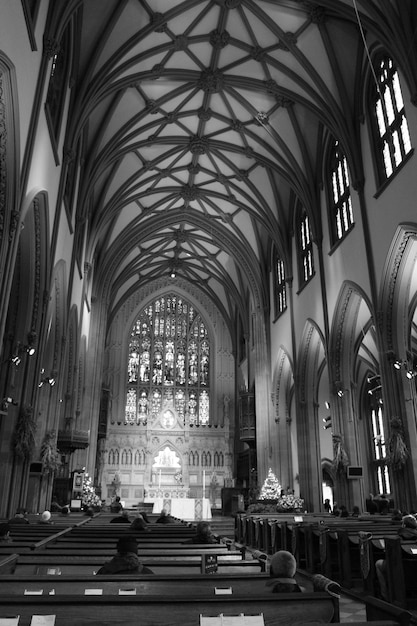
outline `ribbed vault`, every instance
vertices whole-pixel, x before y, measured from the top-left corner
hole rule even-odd
[[[274,245],[285,262],[287,276],[292,277],[291,250],[295,213],[300,205],[308,210],[315,240],[320,240],[322,229],[317,201],[322,175],[323,147],[327,136],[336,136],[346,152],[353,182],[362,178],[358,145],[360,108],[353,78],[359,65],[366,60],[354,5],[347,0],[326,0],[306,2],[294,0],[91,0],[71,5],[79,9],[77,75],[73,92],[67,150],[84,155],[77,202],[77,229],[87,229],[87,260],[94,265],[95,293],[104,293],[113,313],[133,291],[163,275],[178,276],[203,289],[232,323],[238,311],[244,315],[250,297],[256,307],[267,309],[271,250]],[[394,33],[397,16],[379,12],[377,0],[358,1],[364,28],[377,31],[379,20],[389,19]]]

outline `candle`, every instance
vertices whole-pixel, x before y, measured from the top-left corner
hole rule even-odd
[[[205,470],[203,470],[203,499],[205,496]]]
[[[161,488],[161,470],[159,470],[159,488]]]

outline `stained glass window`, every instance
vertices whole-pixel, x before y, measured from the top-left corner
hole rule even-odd
[[[285,268],[283,259],[276,253],[274,256],[274,271],[275,269],[274,280],[275,286],[274,293],[275,315],[277,317],[285,311],[287,307],[286,281],[285,276]]]
[[[331,214],[330,220],[332,239],[332,245],[343,238],[352,226],[354,222],[351,196],[349,175],[346,157],[340,147],[339,143],[336,139],[332,145],[330,153],[330,185],[329,202]]]
[[[304,209],[300,216],[298,228],[298,247],[300,260],[299,265],[299,274],[300,286],[302,286],[308,282],[312,277],[314,273],[313,246],[312,238],[309,221],[309,218],[305,209]]]
[[[380,55],[374,62],[374,75],[376,82],[372,84],[371,94],[372,124],[376,154],[378,158],[378,167],[379,183],[383,183],[392,176],[412,149],[410,137],[398,72],[392,59],[385,55]]]
[[[210,409],[210,342],[206,326],[200,314],[186,301],[171,293],[154,301],[143,310],[135,322],[130,335],[128,351],[125,423],[132,424],[147,423],[148,420],[154,421],[163,409],[168,406],[173,407],[181,420],[191,424],[208,424]]]

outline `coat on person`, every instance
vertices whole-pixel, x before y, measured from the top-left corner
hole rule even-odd
[[[304,590],[298,583],[295,578],[296,568],[296,561],[294,556],[289,552],[284,550],[280,550],[271,557],[270,564],[270,574],[271,580],[266,583],[267,587],[271,587],[271,591],[274,593],[284,593],[301,592]]]
[[[197,525],[196,530],[196,534],[189,539],[183,542],[185,544],[213,544],[218,543],[217,537],[212,533],[210,524],[204,521],[200,521]]]
[[[117,553],[110,561],[106,563],[97,571],[97,575],[114,574],[119,574],[123,575],[130,574],[151,574],[154,572],[143,565],[138,556],[138,546],[134,536],[127,535],[119,539],[117,543]]]

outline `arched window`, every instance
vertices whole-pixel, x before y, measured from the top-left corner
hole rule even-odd
[[[367,391],[367,400],[371,441],[371,454],[375,484],[374,489],[379,493],[390,493],[391,491],[389,471],[387,463],[387,453],[385,432],[383,420],[383,406],[381,396],[381,388],[379,376],[372,376],[368,378]]]
[[[287,307],[287,298],[285,276],[285,268],[283,259],[276,252],[274,255],[274,295],[275,317],[277,317],[285,311]]]
[[[299,278],[300,288],[304,286],[312,277],[314,274],[313,245],[309,219],[307,212],[304,208],[300,214],[298,224],[298,240]]]
[[[380,186],[391,177],[403,162],[412,149],[399,78],[396,67],[392,59],[387,54],[380,54],[373,60],[374,79],[370,85],[370,96],[369,109],[371,121],[371,128],[373,143],[375,147],[375,154],[378,183]]]
[[[52,143],[56,155],[64,108],[65,100],[68,84],[70,68],[70,56],[71,48],[70,44],[71,38],[71,29],[68,25],[57,47],[51,50],[52,60],[51,69],[45,107],[46,117],[51,135]]]
[[[346,235],[354,224],[350,187],[349,175],[347,161],[338,141],[333,140],[329,153],[329,220],[331,235],[331,242],[333,246]]]
[[[154,301],[143,310],[134,324],[129,339],[127,373],[127,383],[125,417],[125,423],[146,423],[147,419],[155,420],[165,405],[173,406],[184,423],[197,424],[208,424],[210,408],[210,343],[207,330],[201,315],[185,300],[173,294],[169,294]]]

